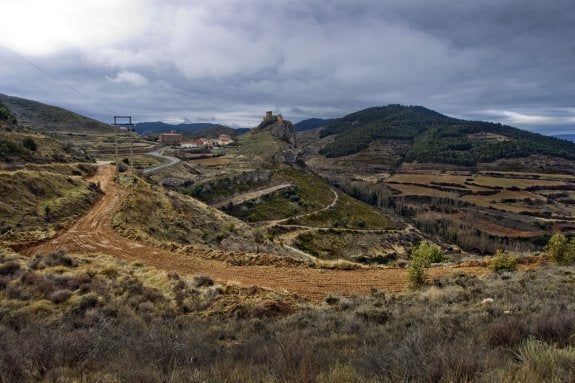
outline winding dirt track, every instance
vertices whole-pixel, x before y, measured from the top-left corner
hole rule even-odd
[[[320,301],[328,294],[368,294],[371,288],[385,289],[389,292],[399,292],[406,289],[406,272],[402,269],[383,269],[377,268],[347,271],[267,266],[234,266],[224,262],[179,254],[156,248],[124,238],[113,231],[110,225],[113,214],[119,207],[121,202],[127,195],[127,190],[113,182],[114,166],[100,166],[97,174],[89,181],[100,182],[105,194],[84,217],[80,218],[70,229],[53,239],[22,251],[24,255],[44,254],[61,249],[69,253],[101,253],[111,255],[129,261],[136,261],[168,271],[173,270],[182,275],[208,275],[222,283],[237,282],[246,285],[256,285],[278,290],[286,290],[313,301]],[[430,276],[435,277],[460,272],[482,275],[488,272],[487,268],[476,266],[466,267],[434,267],[429,270]]]

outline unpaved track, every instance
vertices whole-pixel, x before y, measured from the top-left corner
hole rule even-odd
[[[212,207],[217,208],[221,208],[225,206],[231,202],[235,205],[241,204],[241,203],[261,197],[265,195],[270,194],[289,187],[294,185],[288,183],[279,185],[260,190],[253,191],[238,195],[225,201],[212,205]]]
[[[372,288],[384,289],[390,292],[399,292],[406,289],[406,271],[401,269],[381,269],[377,268],[347,271],[267,266],[234,266],[224,262],[169,252],[127,239],[115,233],[110,227],[113,214],[119,207],[121,202],[127,195],[127,190],[113,182],[114,166],[100,166],[97,174],[89,181],[100,182],[105,194],[86,215],[78,220],[71,228],[52,240],[22,251],[24,255],[44,254],[61,249],[69,253],[102,253],[131,261],[136,261],[168,271],[173,270],[183,275],[208,275],[223,283],[234,281],[246,285],[256,285],[279,290],[285,290],[314,301],[320,301],[328,294],[368,294]],[[489,272],[486,268],[477,266],[467,267],[435,267],[430,269],[430,276],[435,277],[460,272],[464,272],[479,275]]]

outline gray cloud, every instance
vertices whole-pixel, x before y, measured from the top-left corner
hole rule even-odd
[[[275,110],[294,121],[311,117],[337,117],[366,107],[391,103],[420,104],[453,116],[492,120],[542,132],[559,133],[574,128],[575,70],[575,5],[572,1],[490,0],[480,2],[399,0],[349,2],[344,0],[322,1],[305,0],[283,1],[180,1],[132,0],[123,5],[124,14],[111,14],[113,26],[132,16],[138,22],[133,33],[114,26],[114,35],[100,33],[95,22],[87,22],[85,30],[75,22],[76,38],[54,35],[50,51],[31,52],[16,41],[0,39],[0,58],[4,64],[0,71],[3,92],[60,105],[109,121],[111,111],[132,114],[138,120],[215,120],[235,126],[255,126],[265,110]],[[91,98],[81,97],[11,53],[15,53]],[[22,20],[23,27],[34,28],[39,36],[51,25],[28,25]],[[102,9],[92,10],[97,14],[113,9],[113,2],[103,2]],[[83,12],[80,6],[67,12]]]

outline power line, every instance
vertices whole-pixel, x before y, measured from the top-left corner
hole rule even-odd
[[[3,68],[4,73],[11,77],[17,81],[21,82],[31,88],[46,95],[51,98],[56,99],[62,102],[62,103],[66,103],[66,101],[61,98],[42,89],[37,87],[23,79],[19,78],[8,72]]]
[[[8,51],[29,65],[45,75],[62,86],[67,88],[72,91],[112,114],[116,113],[101,103],[92,98],[80,91],[70,85],[65,83],[39,66],[35,64],[8,48],[3,47]],[[42,91],[46,94],[47,92]]]

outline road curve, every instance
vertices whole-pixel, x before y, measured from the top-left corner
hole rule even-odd
[[[162,147],[154,151],[145,154],[169,161],[168,162],[154,167],[148,168],[142,171],[142,174],[146,176],[151,174],[162,169],[172,166],[180,162],[181,160],[175,157],[163,155],[162,152],[168,147]]]

